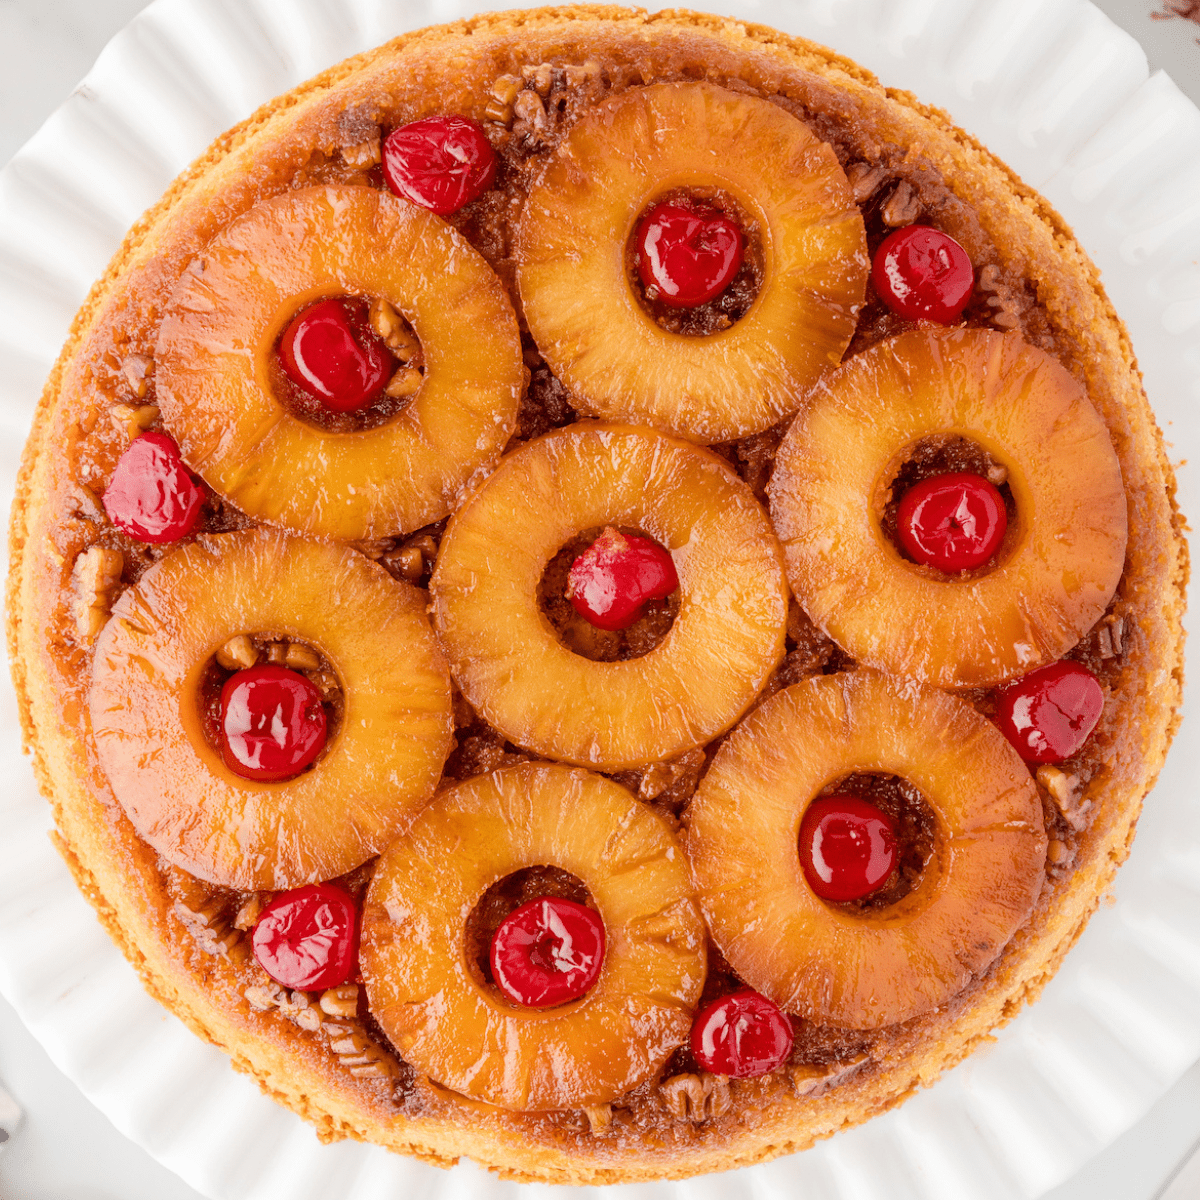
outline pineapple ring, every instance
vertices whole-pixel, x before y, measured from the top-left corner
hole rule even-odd
[[[261,528],[202,539],[167,555],[120,597],[98,641],[88,704],[100,762],[113,791],[141,837],[170,862],[211,883],[245,889],[282,889],[339,876],[377,853],[401,831],[414,811],[432,795],[454,741],[450,679],[424,612],[424,596],[347,547],[302,540]],[[234,775],[205,736],[198,688],[207,663],[230,635],[266,630],[314,645],[337,668],[346,705],[339,730],[311,769],[287,781],[262,783]]]
[[[409,532],[448,515],[459,490],[476,471],[492,464],[513,432],[525,377],[516,315],[501,283],[483,258],[442,218],[371,187],[313,187],[284,194],[258,204],[215,237],[172,292],[155,351],[158,402],[188,464],[222,495],[247,514],[298,533],[355,540]],[[385,298],[412,323],[425,357],[424,382],[405,409],[382,426],[356,432],[329,432],[288,413],[270,389],[268,367],[277,339],[297,310],[315,299],[348,294]]]
[[[989,686],[1061,657],[1103,614],[1123,571],[1128,508],[1119,464],[1107,430],[1080,384],[1056,360],[1012,332],[921,328],[878,343],[843,366],[815,388],[781,445],[770,487],[771,513],[784,548],[791,587],[813,621],[858,661],[944,687]],[[979,443],[1006,467],[1017,509],[1016,530],[996,567],[981,576],[957,578],[903,559],[880,527],[877,508],[908,448],[930,434],[958,433]]]
[[[585,771],[551,764],[525,764],[478,776],[440,793],[379,860],[362,914],[361,963],[372,1011],[389,1039],[415,1068],[457,1092],[509,1109],[537,1111],[606,1103],[654,1075],[674,1049],[685,1042],[706,975],[706,936],[676,839],[663,818],[612,781]],[[465,919],[491,885],[518,870],[535,865],[559,865],[585,882],[604,922],[608,945],[598,981],[581,999],[544,1011],[513,1005],[496,988],[476,978],[465,957]]]
[[[785,1009],[817,1022],[858,1029],[873,1029],[911,1019],[948,1001],[989,965],[1028,918],[1042,886],[1047,842],[1040,799],[1025,764],[991,722],[951,694],[862,668],[852,673],[818,676],[779,692],[748,717],[723,744],[688,809],[685,841],[699,900],[715,941],[740,977]],[[797,847],[801,820],[811,800],[826,786],[857,770],[900,775],[921,789],[936,814],[935,849],[919,886],[898,902],[876,912],[823,902],[806,882]]]
[[[764,430],[796,411],[802,391],[841,358],[852,337],[870,266],[862,217],[833,150],[796,118],[766,101],[701,82],[660,84],[630,90],[602,104],[578,121],[532,185],[519,230],[518,285],[526,318],[538,348],[582,409],[604,419],[650,423],[699,443],[721,442]],[[731,327],[706,337],[683,336],[662,329],[645,310],[631,286],[625,249],[646,207],[674,188],[707,186],[725,189],[751,217],[764,249],[764,283],[750,310]]]
[[[431,582],[434,621],[457,683],[473,706],[512,741],[549,758],[616,771],[669,758],[703,745],[730,727],[753,702],[783,657],[788,597],[780,552],[765,511],[725,461],[708,451],[653,430],[579,423],[526,444],[506,458],[450,521]],[[651,652],[628,662],[598,662],[577,655],[563,644],[537,603],[538,586],[548,561],[580,531],[609,524],[641,529],[672,553],[680,583],[680,608],[666,637]]]

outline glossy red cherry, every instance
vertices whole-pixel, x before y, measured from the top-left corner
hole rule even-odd
[[[382,170],[387,185],[396,195],[441,215],[453,214],[492,186],[496,172],[496,157],[483,129],[478,123],[457,114],[422,119],[396,129],[387,135],[382,146]]]
[[[897,862],[897,847],[894,825],[881,810],[853,795],[837,794],[812,801],[802,818],[799,841],[801,863],[807,880],[814,893],[823,899],[838,902],[860,899],[874,891],[889,878]]]
[[[142,541],[159,544],[173,542],[192,532],[199,520],[205,496],[202,488],[184,464],[175,441],[164,433],[150,432],[138,436],[120,457],[103,497],[104,508],[113,526]]]
[[[606,937],[603,921],[593,909],[566,899],[551,897],[531,901],[514,910],[499,926],[491,941],[490,961],[494,982],[511,1001],[527,1007],[543,1008],[559,1005],[582,997],[598,979],[605,955]]]
[[[909,320],[930,320],[946,324],[957,322],[974,289],[974,273],[971,260],[961,245],[947,235],[927,226],[913,225],[895,231],[886,237],[875,253],[872,269],[872,280],[877,291],[889,308]]]
[[[652,540],[634,535],[624,535],[609,527],[574,562],[569,573],[566,594],[577,611],[595,626],[608,630],[623,630],[633,625],[642,614],[643,607],[649,600],[668,596],[680,586],[674,563],[669,553]]]
[[[913,486],[902,498],[897,514],[897,535],[903,547],[915,562],[950,573],[971,569],[985,564],[998,550],[1007,529],[1007,514],[1003,498],[997,489],[983,477],[969,473],[952,473],[925,479]]]
[[[338,885],[321,883],[285,892],[273,900],[262,912],[252,932],[252,946],[257,961],[272,979],[288,988],[307,990],[332,988],[345,983],[355,971],[358,941],[358,914],[354,898]]]
[[[393,360],[383,343],[373,336],[359,340],[351,326],[346,304],[340,299],[329,299],[304,310],[291,321],[282,338],[279,349],[282,366],[294,383],[319,399],[329,410],[345,412],[364,407],[377,397],[386,385],[392,373]]]
[[[636,234],[639,275],[645,287],[657,289],[659,299],[673,307],[696,307],[716,297],[729,285],[741,267],[744,255],[744,237],[738,224],[717,209],[706,207],[693,208],[671,203],[659,203],[642,218]]]
[[[1068,758],[1080,750],[1095,727],[1103,710],[1104,696],[1101,684],[1089,670],[1074,661],[1062,660],[1034,670],[1000,689],[997,693],[995,719],[999,728],[1027,762],[1048,763]]]
[[[787,1016],[767,998],[750,989],[743,989],[720,998],[704,1007],[694,1019],[690,1039],[692,1053],[703,1068],[711,1073],[740,1078],[762,1075],[778,1068],[787,1060],[793,1045],[793,1032]]]
[[[231,674],[222,689],[220,726],[223,758],[227,766],[239,776],[262,781],[273,781],[293,777],[314,761],[326,742],[326,718],[319,690],[304,676],[278,665],[259,665]]]

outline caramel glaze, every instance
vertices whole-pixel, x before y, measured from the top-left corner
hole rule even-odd
[[[828,141],[862,193],[861,205],[872,251],[888,231],[887,210],[916,202],[920,220],[945,231],[967,248],[980,282],[964,316],[967,324],[1014,328],[1084,378],[1077,345],[1059,333],[1033,282],[1004,260],[971,206],[950,190],[934,164],[882,139],[851,99],[813,74],[739,56],[688,37],[665,35],[659,40],[584,48],[601,59],[599,70],[573,82],[550,42],[550,88],[541,98],[544,124],[522,120],[486,126],[500,159],[496,187],[449,219],[494,267],[517,304],[513,235],[531,173],[578,114],[607,96],[644,82],[703,78],[777,102]],[[153,404],[153,377],[138,395],[122,368],[131,355],[151,356],[164,299],[180,270],[221,225],[260,199],[293,188],[322,183],[380,187],[379,169],[351,166],[341,153],[424,113],[408,91],[403,100],[387,95],[343,109],[327,143],[302,155],[299,145],[233,190],[227,205],[166,246],[128,302],[94,330],[70,385],[76,420],[63,447],[72,483],[47,539],[65,596],[75,556],[92,544],[119,549],[126,559],[120,587],[131,586],[164,551],[131,541],[106,522],[98,499],[128,438],[103,410],[107,404]],[[583,1112],[511,1113],[488,1109],[487,1118],[547,1144],[569,1147],[586,1140],[662,1153],[735,1130],[748,1109],[766,1109],[795,1090],[785,1071],[738,1083],[732,1111],[700,1123],[670,1117],[659,1092],[659,1081],[650,1081],[615,1105],[610,1126],[595,1133]],[[226,924],[247,897],[202,884],[159,862],[160,879],[176,910],[171,919],[189,968],[252,1028],[280,1037],[280,1011],[255,1012],[245,1001],[245,989],[264,980],[240,937],[205,942],[180,912],[212,911]],[[866,1073],[900,1062],[949,1017],[965,1010],[997,969],[998,960],[944,1010],[883,1030],[863,1032],[820,1027],[794,1017],[794,1065],[860,1063]],[[1069,654],[1094,670],[1109,693],[1120,693],[1123,662],[1141,637],[1124,577],[1105,617]],[[570,396],[524,335],[530,379],[510,448],[576,419]],[[853,669],[854,663],[793,605],[784,660],[763,696],[817,672]],[[506,742],[462,702],[457,707],[457,746],[446,765],[447,781],[533,757]],[[415,1075],[393,1052],[394,1073],[357,1084],[391,1111],[437,1117],[458,1109],[459,1102]],[[48,632],[67,721],[76,723],[90,676],[88,650],[72,634],[68,607],[61,602]],[[715,448],[762,500],[782,431],[776,429]],[[1119,703],[1110,703],[1085,751],[1062,767],[1085,783],[1107,769],[1116,734]],[[912,326],[887,310],[870,287],[848,356]],[[1040,909],[1069,881],[1079,838],[1043,792],[1048,833],[1068,847],[1062,863],[1050,866]],[[705,761],[650,801],[675,819],[680,817],[720,739],[705,748]],[[214,495],[207,503],[200,533],[219,533],[252,523]],[[288,1037],[297,1053],[339,1069],[319,1030]],[[714,946],[705,1001],[741,985]],[[903,836],[908,861],[928,853],[921,820],[912,820]],[[701,329],[728,319],[718,299],[688,318]],[[699,1071],[688,1050],[681,1047],[664,1074]],[[494,75],[522,67],[511,47],[494,55]],[[992,710],[994,692],[982,689],[964,694],[985,715]],[[903,781],[869,782],[885,800],[903,796]],[[382,1044],[382,1035],[361,1002],[357,1019],[369,1037]],[[372,863],[340,881],[362,895]],[[396,544],[366,550],[396,572]],[[637,790],[642,773],[626,771],[618,780]],[[444,522],[413,536],[439,541]],[[525,63],[541,63],[535,38]],[[93,768],[93,783],[102,797],[108,790]],[[111,820],[124,820],[110,800]]]

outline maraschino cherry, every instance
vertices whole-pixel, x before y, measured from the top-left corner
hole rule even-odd
[[[266,664],[239,671],[227,678],[221,692],[220,721],[222,755],[227,766],[239,776],[260,781],[277,781],[295,776],[316,760],[326,741],[326,718],[319,691],[305,676],[280,666]]]
[[[491,970],[496,985],[512,1002],[528,1007],[542,1008],[555,1006],[580,998],[594,985],[600,973],[606,949],[606,935],[602,920],[593,909],[566,899],[551,897],[531,901],[514,910],[500,925],[493,936],[490,949]]]
[[[394,363],[384,344],[372,334],[360,339],[352,328],[346,303],[339,299],[328,299],[303,310],[289,324],[281,340],[279,350],[282,366],[294,383],[319,399],[326,408],[339,412],[348,412],[364,407],[378,397],[390,378]]]
[[[793,1034],[790,1022],[778,1007],[765,997],[750,989],[743,989],[720,998],[704,1007],[694,1019],[690,1037],[691,1050],[700,1065],[708,1072],[738,1078],[757,1076],[773,1071],[787,1061],[793,1047]]]
[[[997,693],[995,719],[1000,729],[1024,759],[1033,763],[1048,763],[1068,758],[1080,750],[1095,727],[1103,710],[1104,694],[1099,681],[1088,669],[1073,661],[1062,660],[1034,670],[1000,689]]]
[[[569,573],[566,594],[577,611],[596,627],[607,630],[623,630],[633,625],[642,614],[644,606],[651,599],[665,598],[678,588],[679,583],[673,560],[667,551],[652,540],[634,535],[624,535],[609,526],[574,562]]]
[[[459,115],[424,118],[396,129],[387,135],[382,146],[382,166],[384,178],[391,191],[404,199],[442,215],[454,213],[492,187],[496,172],[496,157],[483,129],[478,123]]]
[[[641,219],[636,236],[639,275],[645,287],[656,289],[659,299],[670,306],[684,308],[696,307],[716,297],[729,285],[741,267],[744,255],[744,237],[738,224],[717,209],[705,206],[691,207],[673,203],[659,203]]]
[[[872,280],[877,291],[889,308],[909,320],[929,320],[949,325],[958,321],[974,289],[974,274],[971,260],[961,245],[947,235],[927,226],[913,225],[895,231],[886,237],[875,253],[872,269]]]
[[[176,541],[193,531],[200,517],[205,496],[202,488],[184,464],[175,441],[164,433],[150,432],[138,436],[120,457],[103,497],[104,509],[114,526],[141,541],[160,544]]]
[[[354,898],[338,885],[322,882],[286,892],[274,899],[262,912],[252,932],[252,947],[257,961],[271,978],[288,988],[310,990],[336,987],[346,982],[355,971],[358,937],[358,914]]]
[[[810,887],[822,899],[838,902],[856,900],[868,895],[882,885],[894,870],[897,858],[896,834],[891,820],[878,808],[853,795],[836,794],[815,800],[808,807],[801,822],[799,848],[802,867]]]
[[[961,472],[931,477],[918,482],[903,497],[897,511],[897,535],[904,549],[915,562],[949,573],[972,569],[985,564],[998,550],[1007,529],[1007,514],[1003,498],[997,489],[985,478],[971,473]]]

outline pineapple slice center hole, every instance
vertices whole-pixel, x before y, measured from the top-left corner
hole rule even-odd
[[[630,287],[643,309],[658,326],[668,332],[689,337],[709,336],[731,327],[751,309],[761,290],[765,279],[765,257],[759,224],[737,201],[732,194],[718,187],[693,187],[675,188],[653,197],[638,216],[626,246],[626,275]],[[662,203],[678,204],[684,207],[716,209],[739,225],[746,241],[742,266],[727,287],[713,299],[694,308],[677,308],[664,303],[653,289],[647,289],[640,276],[636,240],[638,228],[647,211]]]
[[[814,799],[841,793],[854,795],[882,811],[891,821],[896,832],[897,852],[896,865],[891,875],[878,889],[859,899],[841,902],[823,901],[832,907],[851,913],[867,913],[890,907],[919,889],[935,849],[938,823],[934,810],[923,794],[914,784],[896,775],[856,772],[841,777],[827,786]]]
[[[535,865],[514,872],[493,883],[480,898],[468,916],[464,929],[464,953],[469,972],[479,986],[501,995],[493,980],[490,961],[490,949],[493,936],[500,925],[510,914],[525,903],[546,897],[567,899],[600,911],[584,882],[572,873],[552,865]]]
[[[326,720],[326,741],[320,755],[306,770],[310,770],[322,761],[336,740],[342,724],[345,704],[342,684],[332,664],[318,649],[306,643],[265,631],[232,635],[205,665],[200,676],[198,701],[205,738],[219,757],[221,750],[221,693],[225,683],[236,671],[257,665],[268,664],[283,666],[308,678],[321,694]]]
[[[267,364],[268,382],[274,397],[287,412],[297,419],[324,432],[355,433],[380,427],[398,417],[410,404],[420,385],[424,370],[424,355],[412,325],[388,301],[354,296],[335,297],[344,304],[351,329],[360,345],[380,343],[392,361],[391,377],[386,387],[370,404],[360,409],[340,412],[326,406],[318,396],[297,384],[284,369],[280,353],[280,344],[288,327],[297,316],[331,298],[322,297],[300,307],[283,322]]]
[[[897,516],[901,501],[910,489],[925,479],[953,473],[966,472],[981,476],[996,486],[1004,501],[1008,523],[1004,539],[991,559],[979,567],[956,574],[954,578],[971,579],[988,574],[1007,559],[1020,537],[1017,507],[1009,481],[1009,469],[981,445],[964,436],[949,433],[927,436],[906,449],[894,461],[893,468],[885,474],[875,498],[875,515],[885,536],[902,559],[918,566],[904,548],[898,536]],[[942,575],[932,567],[919,568]]]
[[[618,631],[599,629],[578,612],[566,595],[568,577],[573,563],[603,532],[605,526],[597,526],[582,532],[565,544],[550,560],[539,583],[537,596],[539,607],[557,633],[562,644],[574,653],[592,661],[605,662],[627,661],[641,657],[653,651],[666,638],[679,611],[679,590],[667,597],[647,601],[639,619],[627,629]],[[624,535],[655,539],[640,529],[619,525],[618,531]]]

